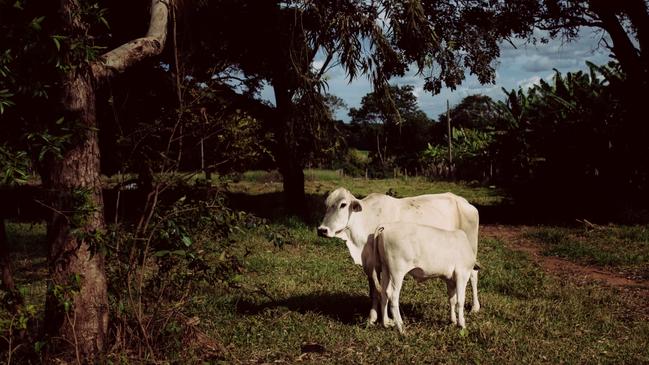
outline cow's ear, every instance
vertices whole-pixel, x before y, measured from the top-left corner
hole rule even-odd
[[[351,210],[355,212],[359,212],[362,211],[362,207],[359,201],[357,200],[355,200],[351,202]]]

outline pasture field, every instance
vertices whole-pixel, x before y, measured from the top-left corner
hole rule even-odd
[[[467,317],[467,330],[463,332],[449,324],[444,287],[440,281],[428,281],[420,285],[409,279],[403,287],[401,301],[408,334],[403,338],[393,329],[365,325],[369,304],[366,294],[366,280],[360,268],[353,265],[343,243],[313,237],[311,227],[296,225],[290,228],[290,243],[279,248],[266,242],[261,232],[248,235],[247,249],[254,252],[246,258],[248,274],[242,276],[242,292],[213,288],[200,303],[211,312],[210,333],[216,333],[226,349],[225,356],[228,361],[272,363],[293,363],[301,361],[316,363],[550,363],[645,363],[649,361],[649,324],[636,298],[623,290],[599,286],[593,283],[581,284],[545,273],[524,254],[511,250],[499,239],[481,239],[479,258],[485,267],[481,274],[480,289],[483,311]],[[305,352],[306,344],[317,344],[315,352]]]
[[[632,364],[649,363],[649,289],[646,282],[647,232],[645,227],[612,225],[591,229],[556,227],[527,227],[519,236],[498,233],[514,229],[505,225],[498,230],[485,226],[479,243],[481,312],[474,314],[467,313],[467,328],[464,332],[449,323],[445,286],[437,279],[418,284],[408,277],[402,290],[401,303],[407,334],[401,337],[396,330],[366,324],[369,305],[366,279],[360,267],[354,265],[342,240],[317,238],[314,224],[283,216],[265,204],[276,201],[282,185],[267,174],[255,172],[243,175],[239,181],[226,184],[232,200],[243,199],[258,203],[257,210],[271,209],[264,224],[239,230],[231,237],[228,254],[240,260],[241,268],[229,281],[203,282],[177,309],[195,330],[193,337],[180,330],[177,323],[169,323],[169,339],[165,342],[164,359],[158,358],[156,363],[291,364],[297,363],[330,364],[371,364],[474,363],[478,364],[541,363],[591,363]],[[315,204],[327,191],[343,184],[359,197],[372,192],[395,192],[400,196],[449,191],[459,194],[480,205],[500,204],[507,199],[498,189],[476,188],[462,184],[429,182],[418,178],[378,180],[354,179],[327,172],[307,171],[307,192]],[[8,232],[16,266],[16,276],[28,302],[42,310],[46,274],[43,226],[9,222]],[[548,270],[531,256],[516,249],[518,236],[539,246],[546,255],[558,255],[582,265],[596,264],[617,272],[638,273],[638,287],[613,286]],[[132,353],[110,353],[108,359],[111,363],[148,363]],[[0,329],[4,334],[7,324],[6,316],[0,315]],[[624,248],[627,254],[617,255],[615,248]],[[465,308],[469,309],[471,294],[469,289]],[[616,258],[602,262],[599,256]],[[314,220],[323,213],[314,211]]]
[[[386,179],[369,179],[344,176],[335,171],[327,170],[308,169],[304,171],[305,177],[305,189],[307,194],[322,196],[340,186],[344,186],[358,197],[363,197],[373,192],[390,193],[398,197],[451,191],[466,198],[474,204],[485,205],[493,205],[501,203],[507,198],[501,190],[494,188],[471,186],[467,184],[439,181],[432,183],[423,177],[402,177]],[[250,171],[243,174],[240,180],[228,183],[231,190],[255,195],[269,193],[282,192],[281,176],[276,172]]]

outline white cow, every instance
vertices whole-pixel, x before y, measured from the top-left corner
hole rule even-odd
[[[369,316],[370,324],[376,321],[379,307],[380,297],[372,280],[372,274],[375,265],[373,235],[380,224],[402,221],[423,224],[449,230],[459,229],[465,232],[471,244],[472,250],[477,254],[479,216],[476,208],[463,198],[451,193],[431,194],[399,199],[382,194],[371,194],[361,200],[357,199],[346,189],[338,188],[329,194],[325,201],[326,211],[322,224],[318,228],[318,235],[326,237],[337,237],[344,240],[355,263],[362,266],[367,276],[372,306]],[[472,271],[471,278],[473,299],[472,312],[477,312],[480,308],[477,292],[478,271]]]
[[[402,285],[405,275],[409,273],[419,282],[429,278],[438,277],[446,282],[452,323],[465,329],[464,307],[466,286],[476,263],[476,255],[464,231],[458,230],[449,231],[429,226],[405,222],[398,223],[382,224],[376,231],[374,236],[375,246],[375,258],[381,270],[380,286],[381,290],[381,307],[384,326],[396,325],[400,333],[405,333],[399,309],[399,298]],[[388,301],[394,318],[394,323],[389,319],[387,307]],[[373,275],[373,280],[378,281],[378,275]],[[456,305],[459,319],[456,316]]]

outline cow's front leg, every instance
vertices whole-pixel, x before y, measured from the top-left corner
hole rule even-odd
[[[369,313],[368,323],[373,326],[376,322],[378,317],[378,312],[380,304],[380,293],[376,289],[375,284],[372,278],[368,276],[369,290],[369,295],[372,302],[372,306]]]

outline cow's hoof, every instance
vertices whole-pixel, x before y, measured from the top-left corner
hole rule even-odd
[[[479,304],[475,305],[473,305],[471,309],[471,313],[475,313],[479,312],[481,308]]]
[[[373,309],[369,312],[368,322],[373,325],[374,324],[377,322],[378,316],[377,312]]]
[[[394,320],[387,318],[389,319],[384,319],[383,324],[384,327],[387,328],[394,327],[396,323],[395,322]]]

